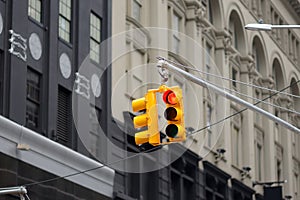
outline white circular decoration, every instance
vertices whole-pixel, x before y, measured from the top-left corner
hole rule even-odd
[[[39,37],[36,33],[32,33],[30,36],[29,41],[29,48],[32,56],[35,60],[39,60],[41,58],[42,54],[42,45]]]
[[[70,77],[71,73],[71,62],[67,54],[66,53],[62,53],[59,60],[60,62],[60,69],[62,76],[66,79],[68,79]]]
[[[2,13],[0,13],[0,34],[2,34],[3,28],[3,22]]]
[[[95,74],[93,74],[91,78],[91,88],[93,93],[95,97],[99,97],[101,93],[101,86],[99,77]]]

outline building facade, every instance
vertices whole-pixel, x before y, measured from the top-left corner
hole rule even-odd
[[[114,170],[94,160],[91,152],[97,151],[98,145],[84,146],[78,136],[72,114],[72,95],[79,98],[87,99],[94,98],[95,100],[91,106],[90,121],[101,121],[105,130],[106,125],[108,97],[107,88],[102,87],[102,94],[94,87],[102,83],[105,87],[110,85],[110,72],[106,71],[101,78],[101,73],[88,75],[78,70],[86,58],[97,69],[101,72],[105,71],[104,64],[109,60],[109,56],[100,52],[110,51],[110,46],[100,50],[100,43],[111,35],[111,2],[102,0],[90,0],[86,1],[74,0],[30,0],[26,1],[10,0],[0,0],[0,106],[1,122],[0,171],[1,177],[0,188],[26,185],[30,199],[112,199],[113,192]],[[0,199],[19,199],[20,197],[12,195],[0,196]],[[100,168],[102,170],[84,173],[79,172],[93,168]],[[91,129],[86,132],[97,137],[97,130]],[[64,179],[58,177],[71,174],[78,174]],[[39,183],[39,181],[53,179],[52,181]]]
[[[156,67],[157,55],[189,67],[184,69],[253,104],[262,100],[257,106],[299,127],[299,73],[300,31],[293,29],[279,29],[268,32],[258,31],[250,32],[245,30],[244,26],[250,23],[256,23],[262,19],[264,23],[275,24],[299,24],[299,1],[255,0],[248,1],[242,0],[157,0],[153,1],[139,0],[127,0],[123,1],[113,1],[112,53],[112,114],[117,123],[127,125],[132,119],[120,111],[131,111],[130,100],[142,97],[148,89],[157,88],[162,81]],[[186,153],[176,162],[190,163],[194,170],[179,170],[179,174],[185,176],[188,171],[192,171],[197,180],[191,179],[191,186],[172,173],[177,170],[175,163],[150,175],[157,180],[155,186],[150,189],[160,199],[263,199],[263,186],[252,183],[258,183],[288,180],[283,185],[283,196],[290,196],[294,199],[299,199],[300,183],[300,139],[299,135],[252,111],[239,112],[244,107],[225,99],[204,88],[192,84],[170,72],[168,86],[180,85],[184,90],[185,112],[185,120],[191,130],[205,129],[189,138],[188,155],[194,155],[194,162],[189,162]],[[117,173],[118,181],[134,186],[139,185],[140,190],[130,190],[118,187],[116,194],[121,199],[127,198],[150,199],[142,183],[147,174],[133,175]],[[212,124],[234,114],[234,116],[229,118],[220,126]],[[113,98],[118,98],[119,105],[113,102]],[[188,198],[185,194],[194,195]],[[200,120],[194,123],[195,118]]]

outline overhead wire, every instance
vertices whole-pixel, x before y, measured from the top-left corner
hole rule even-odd
[[[287,92],[280,92],[280,90],[276,90],[260,86],[254,84],[248,83],[241,81],[228,78],[218,75],[203,71],[199,69],[197,69],[193,67],[184,65],[164,58],[164,60],[165,60],[174,64],[178,66],[180,66],[186,69],[192,70],[206,75],[224,80],[233,82],[250,87],[256,88],[259,89],[265,90],[279,94],[290,96],[296,98],[300,98],[300,96],[298,95],[291,94]]]
[[[300,112],[295,111],[297,110],[292,110],[275,104],[270,103],[265,101],[260,101],[262,100],[257,98],[256,98],[241,92],[238,92],[238,91],[227,88],[224,87],[223,89],[230,92],[235,93],[241,96],[246,97],[252,100],[254,100],[258,102],[259,101],[264,104],[269,105],[271,106],[279,109],[282,110],[292,113],[300,115]],[[209,81],[205,81],[207,82],[215,86],[221,87],[220,86],[220,85],[213,83]]]
[[[245,111],[249,109],[247,108],[245,108],[232,114],[220,120],[215,122],[200,129],[190,132],[188,135],[189,136],[193,135],[206,129],[216,125],[225,121],[228,119],[229,119],[239,114],[240,114]],[[292,87],[300,82],[300,80],[294,82],[288,86],[284,88],[279,91],[278,92],[278,93],[275,93],[272,94],[267,97],[266,97],[255,103],[252,105],[257,105],[262,102],[269,99],[278,94],[280,92],[284,91],[290,88],[291,87]]]
[[[61,179],[63,179],[82,174],[92,171],[104,168],[105,167],[110,167],[115,164],[125,160],[139,156],[141,154],[134,154],[134,155],[106,164],[101,163],[103,164],[100,166],[81,171],[63,176],[60,176],[53,178],[41,181],[25,184],[24,183],[24,187],[30,187],[36,185],[42,184],[54,181]],[[209,125],[197,130],[190,132],[191,133],[186,136],[188,137],[208,128],[216,125],[230,118],[243,112],[247,110],[247,108],[245,108],[222,119]],[[288,93],[282,93],[282,92],[291,87],[299,83],[300,81],[300,80],[298,80],[290,85],[278,91],[274,90],[272,90],[274,93],[263,99],[253,104],[256,105],[280,93],[283,94],[290,94]],[[160,145],[162,146],[157,146],[151,149],[141,152],[142,153],[147,153],[163,147],[165,145]],[[178,65],[186,68],[188,66],[181,65],[181,64],[170,61]],[[249,84],[242,82],[236,82],[238,83],[245,84],[249,86],[251,86]],[[263,88],[270,91],[271,91],[269,88]],[[300,96],[297,96],[297,98],[300,98]],[[190,68],[193,69],[195,68]],[[216,76],[218,75],[213,75]]]
[[[54,181],[67,178],[78,175],[86,173],[92,171],[100,169],[106,167],[110,167],[113,165],[125,160],[139,156],[141,155],[139,154],[134,154],[134,155],[126,157],[122,159],[117,160],[113,162],[106,164],[100,163],[103,165],[96,167],[85,170],[77,172],[63,176],[59,176],[54,178],[48,179],[41,181],[25,184],[22,186],[26,187],[30,187],[36,185],[42,184]],[[145,151],[139,153],[148,153],[155,150],[163,147],[165,145],[160,145],[162,146],[157,146],[151,149]]]

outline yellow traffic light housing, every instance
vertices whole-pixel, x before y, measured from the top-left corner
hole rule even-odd
[[[164,112],[164,116],[167,121],[168,124],[165,130],[165,134],[167,135],[169,142],[177,142],[184,141],[186,138],[184,119],[184,107],[183,103],[182,90],[177,86],[176,86],[169,88],[165,86],[164,87],[163,100],[166,104],[166,109]]]
[[[137,99],[132,101],[132,108],[134,112],[142,111],[145,110],[145,113],[138,116],[134,117],[133,122],[135,128],[141,128],[147,126],[147,130],[141,132],[135,133],[135,144],[140,145],[146,143],[156,146],[162,144],[167,144],[175,142],[180,142],[185,140],[186,138],[184,119],[184,109],[183,102],[182,91],[179,86],[169,87],[162,85],[157,89],[148,90],[147,94],[143,98]],[[161,143],[160,132],[158,124],[158,115],[157,100],[156,93],[163,93],[163,100],[166,105],[166,109],[164,112],[164,116],[167,121],[168,125],[166,126],[165,133],[167,136],[167,142]]]
[[[150,144],[154,146],[159,145],[160,143],[160,133],[158,127],[158,115],[156,99],[156,94],[157,90],[149,90],[145,96],[145,97],[132,101],[132,107],[134,112],[139,112],[137,111],[145,110],[145,114],[144,114],[134,117],[133,121],[135,129],[136,128],[141,128],[147,126],[147,130],[140,132],[136,133],[135,136],[135,141],[137,145],[140,145],[148,142]]]

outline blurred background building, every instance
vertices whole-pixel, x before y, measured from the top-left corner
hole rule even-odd
[[[228,91],[252,103],[267,98],[259,107],[299,127],[299,72],[300,34],[298,30],[284,29],[267,32],[249,32],[244,29],[245,24],[261,22],[273,24],[299,24],[299,2],[291,0],[287,1],[257,0],[230,0],[226,1],[214,0],[128,0],[124,1],[113,1],[112,36],[118,35],[112,44],[112,87],[124,92],[124,96],[117,95],[121,102],[129,102],[133,99],[142,97],[148,89],[157,87],[160,83],[160,77],[155,66],[157,56],[161,56],[184,65],[197,67],[202,73],[196,72],[190,69],[186,70],[211,82],[219,84]],[[192,136],[193,144],[188,147],[188,154],[199,156],[201,161],[190,162],[183,156],[176,162],[193,166],[194,174],[190,177],[186,174],[192,172],[191,168],[178,170],[174,164],[158,173],[158,184],[151,186],[151,193],[157,195],[155,199],[262,199],[263,187],[259,185],[254,186],[252,182],[287,181],[283,186],[283,196],[290,196],[294,199],[300,199],[300,170],[300,136],[252,111],[245,111],[225,121],[222,130],[209,125],[244,108],[213,94],[206,89],[196,86],[170,72],[168,85],[179,85],[184,89],[185,117],[190,129],[195,130],[208,126],[205,130]],[[151,199],[144,190],[128,190],[120,188],[119,192],[140,199]],[[121,112],[113,112],[113,116],[121,123],[128,123]],[[120,103],[116,110],[130,110],[130,103]],[[128,182],[133,186],[140,183],[144,175],[134,175],[140,177]],[[196,128],[191,121],[199,116],[200,120]],[[127,180],[124,174],[122,180]]]
[[[170,73],[168,84],[183,87],[187,133],[200,130],[185,142],[164,148],[167,153],[160,158],[151,155],[135,164],[141,169],[150,163],[163,163],[168,151],[186,152],[169,165],[161,169],[145,173],[134,173],[103,167],[102,163],[109,163],[107,157],[123,160],[126,155],[120,155],[107,148],[107,141],[101,137],[103,131],[108,141],[129,152],[142,152],[135,144],[133,136],[136,131],[133,127],[132,120],[131,100],[142,97],[148,89],[156,88],[162,83],[156,67],[157,55],[190,67],[185,70],[213,83],[242,98],[253,103],[266,98],[265,102],[257,105],[300,128],[299,71],[300,55],[300,34],[298,30],[286,29],[263,32],[246,32],[244,26],[249,23],[255,23],[262,19],[265,23],[278,24],[299,24],[300,4],[297,0],[282,1],[274,0],[131,0],[25,0],[0,0],[0,184],[0,188],[25,185],[31,199],[166,199],[260,200],[264,198],[263,186],[258,183],[288,180],[283,185],[283,198],[300,199],[300,136],[252,111],[244,111],[217,125],[212,124],[244,108],[188,81],[177,75]],[[72,116],[72,106],[79,102],[88,101],[88,113],[81,113],[88,121],[83,132],[89,142],[83,141],[75,126],[79,115]],[[80,71],[80,66],[87,61],[98,73]],[[0,198],[7,200],[20,198],[13,195],[5,195]],[[86,174],[82,171],[96,168]],[[59,178],[76,173],[79,175]],[[100,121],[101,131],[97,125]]]

